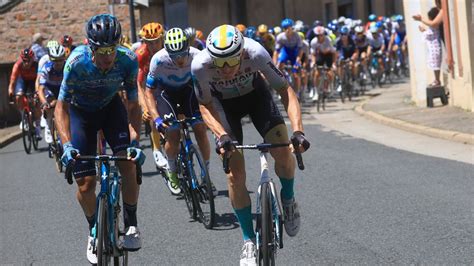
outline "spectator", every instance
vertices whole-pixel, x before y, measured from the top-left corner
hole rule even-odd
[[[42,35],[41,33],[35,33],[32,38],[32,42],[31,49],[34,53],[35,55],[35,61],[38,63],[42,56],[43,56],[48,53],[47,52],[45,48],[44,48],[42,44],[44,40],[46,40]]]
[[[420,25],[419,28],[423,35],[428,47],[428,67],[434,71],[435,81],[429,86],[438,86],[441,84],[440,79],[440,72],[442,57],[441,40],[440,35],[440,31],[438,27],[430,27],[426,28]],[[428,13],[428,17],[430,20],[434,20],[440,11],[437,7],[433,7]]]
[[[435,18],[433,19],[429,19],[423,18],[420,14],[412,16],[414,20],[419,21],[426,25],[426,26],[434,28],[435,27],[439,29],[441,38],[444,43],[444,38],[443,19],[443,11],[441,3],[441,0],[435,0],[435,3],[436,7],[439,11]]]

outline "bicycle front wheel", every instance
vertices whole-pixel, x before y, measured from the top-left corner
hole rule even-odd
[[[30,117],[28,112],[27,111],[23,111],[22,114],[22,137],[24,148],[26,153],[30,155],[31,151],[32,140],[29,127],[30,127]]]
[[[196,204],[199,219],[207,229],[211,229],[214,225],[215,213],[214,197],[212,189],[212,185],[207,167],[206,168],[205,162],[200,153],[196,145],[194,143],[190,149],[190,160],[191,166],[188,168],[192,177],[196,184],[192,191],[195,196]]]
[[[261,207],[261,227],[260,229],[261,245],[259,249],[259,264],[267,266],[268,265],[275,265],[275,259],[274,255],[275,249],[274,226],[273,219],[272,198],[271,189],[269,183],[263,183],[261,186],[261,193],[260,197]]]
[[[107,196],[102,196],[99,201],[98,209],[97,213],[96,236],[96,246],[98,266],[108,265],[109,261],[109,253],[108,249],[109,247],[107,239],[108,239],[107,234]]]

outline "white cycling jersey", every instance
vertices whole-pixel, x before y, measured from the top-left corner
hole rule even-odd
[[[288,83],[282,74],[273,63],[267,51],[257,42],[251,39],[245,37],[242,58],[239,70],[232,79],[224,80],[220,73],[220,69],[213,64],[213,60],[206,50],[201,51],[195,56],[191,66],[191,71],[193,76],[195,93],[200,103],[205,104],[212,102],[212,96],[216,96],[222,99],[229,99],[239,97],[247,94],[255,89],[253,82],[262,74],[273,89],[278,90],[288,87]]]
[[[39,61],[38,65],[38,69],[37,72],[40,73],[43,67],[46,63],[50,61],[49,55],[47,54],[43,56],[42,56]]]
[[[335,50],[335,49],[331,43],[331,41],[329,37],[325,36],[324,39],[323,43],[318,42],[318,38],[317,37],[312,40],[310,44],[311,52],[312,54],[321,53],[325,53],[329,50],[334,52]]]
[[[370,46],[376,49],[377,49],[381,48],[384,43],[385,43],[383,35],[380,33],[372,34],[370,31],[369,33],[368,31],[367,36]]]
[[[194,47],[190,47],[189,54],[185,63],[184,67],[178,67],[170,57],[167,51],[163,48],[152,57],[150,64],[150,69],[148,74],[146,83],[148,87],[152,88],[171,89],[177,89],[183,87],[191,81],[191,63],[195,57],[200,51]]]

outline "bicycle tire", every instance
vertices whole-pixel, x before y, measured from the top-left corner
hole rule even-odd
[[[184,165],[181,158],[178,159],[178,165],[182,168],[178,171],[180,176],[180,185],[184,200],[189,213],[190,217],[194,219],[196,216],[196,211],[194,207],[191,190],[188,180],[188,173],[186,173],[188,167]]]
[[[96,250],[98,266],[108,265],[109,260],[108,247],[106,239],[107,239],[107,196],[104,195],[99,199],[97,215],[96,241]]]
[[[33,144],[33,148],[35,151],[38,150],[38,141],[39,143],[37,136],[36,137],[36,132],[34,124],[32,119],[32,115],[30,115],[29,126],[31,128],[29,128],[31,136],[32,144]]]
[[[209,173],[206,167],[205,162],[196,145],[192,144],[189,151],[189,158],[192,165],[188,169],[190,173],[194,177],[197,182],[197,189],[193,189],[193,194],[195,194],[195,204],[200,222],[204,225],[206,229],[212,229],[214,224],[215,216],[215,211],[214,196],[212,190],[212,186],[210,178]],[[200,175],[197,175],[195,166],[198,166]],[[197,160],[197,164],[195,163],[194,158]]]
[[[31,137],[28,126],[29,126],[29,116],[28,112],[24,111],[22,111],[22,139],[24,147],[26,153],[29,154],[31,153]]]
[[[268,182],[266,182],[261,185],[261,193],[260,197],[261,207],[261,229],[260,227],[261,244],[259,258],[259,264],[267,266],[275,264],[274,249],[275,245],[273,217],[272,202],[272,196],[270,186]]]

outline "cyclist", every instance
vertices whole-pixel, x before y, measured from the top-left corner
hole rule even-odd
[[[148,108],[157,128],[161,129],[166,135],[166,140],[165,149],[168,160],[169,170],[167,174],[172,187],[175,191],[179,191],[179,184],[177,176],[177,171],[176,158],[179,151],[180,131],[179,124],[172,124],[178,118],[178,114],[184,114],[187,118],[196,117],[201,117],[199,110],[199,106],[194,92],[191,74],[191,63],[193,59],[200,51],[191,46],[186,34],[179,28],[172,28],[166,32],[164,48],[154,55],[150,64],[150,70],[147,79],[146,92]],[[197,119],[192,125],[201,153],[205,161],[207,169],[209,169],[210,147],[209,141],[207,135],[207,128],[201,119]]]
[[[367,64],[368,58],[367,53],[369,45],[369,42],[364,30],[365,29],[361,26],[357,26],[355,29],[355,36],[354,40],[357,48],[359,51],[359,56],[358,60],[360,61],[363,68],[364,73],[367,74]]]
[[[371,24],[377,20],[377,16],[374,14],[370,14],[368,17],[368,21],[365,26],[364,31],[368,32],[370,29]]]
[[[64,35],[60,40],[60,44],[71,51],[75,49],[76,47],[73,43],[73,39],[72,37],[68,35]]]
[[[340,30],[340,38],[336,44],[336,49],[339,55],[338,66],[338,74],[342,81],[343,74],[344,75],[343,71],[343,67],[341,61],[348,59],[350,59],[349,65],[352,72],[352,82],[355,78],[357,73],[357,66],[355,63],[358,56],[359,52],[355,43],[350,36],[350,31],[347,26],[343,26]]]
[[[39,85],[37,91],[43,112],[45,115],[47,123],[45,127],[45,140],[49,145],[53,141],[50,129],[52,126],[52,116],[56,103],[56,99],[58,98],[60,86],[63,78],[63,71],[66,55],[65,47],[56,42],[56,45],[48,47],[48,53],[50,60],[42,68],[38,73],[39,79]]]
[[[204,41],[203,41],[199,38],[197,38],[197,32],[195,28],[191,27],[187,27],[184,31],[188,39],[188,42],[191,44],[189,45],[199,50],[203,50],[205,48]]]
[[[231,173],[227,176],[230,199],[235,212],[241,226],[244,242],[240,259],[240,265],[256,265],[255,244],[255,234],[253,228],[250,198],[245,183],[246,178],[243,154],[233,148],[233,141],[243,142],[243,136],[241,118],[247,114],[251,117],[255,127],[267,143],[285,143],[289,141],[285,123],[271,95],[271,88],[275,89],[281,97],[281,101],[286,108],[294,132],[291,138],[300,144],[296,149],[303,151],[309,148],[310,144],[304,137],[299,104],[295,94],[278,68],[273,64],[272,59],[261,45],[252,39],[246,38],[234,27],[230,25],[221,25],[213,30],[209,35],[206,43],[207,49],[195,56],[191,66],[192,73],[195,84],[195,92],[200,104],[200,110],[206,123],[216,136],[217,151],[221,154],[232,153],[229,164]],[[295,162],[290,149],[286,148],[271,149],[270,153],[275,160],[275,172],[280,178],[282,186],[281,195],[285,217],[285,228],[288,235],[294,236],[298,233],[300,226],[300,213],[294,197],[293,185],[294,179]]]
[[[335,63],[336,61],[336,49],[332,46],[330,38],[325,35],[325,29],[321,26],[319,26],[314,29],[316,36],[311,42],[310,45],[311,49],[312,67],[313,69],[314,65],[321,66],[325,65],[329,68],[327,73],[328,77],[329,83],[331,83],[334,77],[333,73],[333,69],[336,69]],[[320,74],[319,70],[314,71],[313,86],[315,88],[319,84]],[[316,100],[318,96],[318,93],[315,93],[312,100]],[[317,88],[324,90],[328,88]]]
[[[235,26],[243,35],[247,27],[243,24],[238,24]]]
[[[407,40],[406,27],[402,16],[396,16],[396,23],[393,27],[392,32],[388,46],[388,50],[391,54],[391,58],[394,60],[398,59],[402,68],[405,68],[405,58],[407,58],[407,52],[408,54],[407,45]],[[401,49],[401,53],[397,52]]]
[[[34,52],[30,49],[26,48],[28,49],[23,49],[20,53],[20,57],[14,65],[11,73],[9,86],[8,91],[9,98],[12,99],[15,94],[15,98],[18,110],[21,112],[25,107],[23,104],[22,98],[26,92],[35,93],[35,83],[37,75],[37,70],[38,64],[35,60]],[[41,112],[40,108],[34,108],[33,113],[33,117],[35,121],[35,132],[37,140],[41,140],[41,127],[40,122]],[[40,107],[37,104],[36,107]]]
[[[295,82],[295,92],[298,93],[300,89],[301,84],[301,80],[299,72],[301,65],[302,49],[302,41],[300,37],[293,29],[294,23],[292,19],[285,18],[280,24],[284,31],[276,36],[276,40],[275,51],[273,55],[273,60],[280,70],[284,68],[288,61],[293,66],[292,70]]]
[[[86,30],[88,41],[88,46],[83,45],[76,48],[67,60],[55,112],[56,123],[63,145],[64,152],[62,158],[62,163],[66,166],[73,161],[73,152],[83,155],[96,155],[97,133],[102,128],[105,137],[114,154],[121,156],[127,154],[130,158],[132,153],[137,153],[133,160],[143,164],[145,156],[138,146],[139,134],[130,131],[140,132],[140,108],[138,101],[136,77],[138,70],[138,63],[135,54],[126,48],[118,45],[121,37],[121,25],[114,16],[107,14],[101,14],[92,17],[86,24]],[[125,231],[123,246],[126,250],[135,251],[141,248],[140,234],[137,225],[137,214],[138,188],[135,165],[130,162],[117,162],[122,178],[123,207]],[[96,180],[96,170],[93,162],[81,162],[73,165],[73,173],[78,185],[77,198],[83,210],[89,224],[90,233],[88,237],[87,250],[87,257],[90,263],[97,264],[97,257],[93,250],[94,245],[96,200],[95,194]],[[128,108],[126,109],[117,93],[121,89],[123,83],[128,95]],[[131,142],[130,136],[137,136]]]
[[[302,41],[302,48],[301,67],[301,78],[302,80],[301,89],[297,95],[299,100],[303,102],[304,91],[308,90],[307,89],[309,77],[310,69],[309,54],[310,56],[310,49],[308,41],[305,38],[305,36],[303,32],[298,32],[299,35]]]
[[[266,24],[262,24],[258,26],[258,34],[261,40],[261,43],[265,49],[266,49],[270,56],[272,56],[274,52],[275,48],[275,37],[268,31],[268,27]]]
[[[383,59],[383,57],[385,49],[385,43],[383,35],[381,33],[379,27],[378,29],[374,22],[371,27],[367,37],[369,41],[368,53],[368,57],[371,58],[375,55],[377,55],[377,61],[380,68],[381,74],[382,72],[384,76],[385,74],[385,69]]]
[[[150,62],[153,55],[163,48],[163,41],[164,29],[160,23],[153,22],[144,25],[139,33],[142,40],[141,46],[135,51],[139,64],[139,68],[137,80],[139,101],[143,114],[143,120],[150,124],[152,129],[151,134],[153,145],[152,147],[154,160],[157,167],[161,169],[166,169],[167,165],[167,160],[163,155],[160,150],[161,141],[159,132],[154,128],[152,117],[147,107],[145,96],[146,80],[150,67]]]

